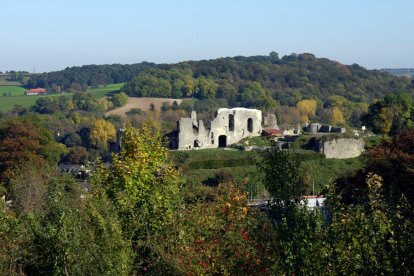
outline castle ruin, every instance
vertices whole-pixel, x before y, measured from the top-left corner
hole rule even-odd
[[[195,110],[192,112],[190,118],[181,118],[177,123],[177,129],[168,135],[170,148],[181,150],[197,148],[211,148],[226,147],[231,144],[239,142],[242,138],[249,137],[260,136],[262,129],[262,123],[264,119],[260,110],[243,108],[220,108],[217,112],[215,118],[211,121],[210,128],[206,128],[203,121],[197,119]],[[276,124],[276,117],[272,115],[266,117],[266,122],[270,122]]]

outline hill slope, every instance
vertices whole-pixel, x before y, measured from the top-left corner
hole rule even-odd
[[[374,99],[383,97],[388,92],[413,92],[413,86],[408,78],[393,76],[387,73],[376,70],[368,70],[356,64],[350,65],[345,65],[323,58],[317,58],[311,54],[305,54],[284,56],[280,59],[276,53],[272,52],[269,56],[262,56],[222,58],[212,60],[192,61],[169,65],[160,65],[143,71],[129,82],[124,89],[131,96],[187,97],[192,96],[198,98],[226,98],[231,106],[244,106],[267,107],[262,103],[271,99],[278,101],[282,105],[294,105],[303,98],[315,98],[323,102],[333,95],[338,95],[354,102],[370,102]]]

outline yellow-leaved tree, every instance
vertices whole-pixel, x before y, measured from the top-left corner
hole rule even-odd
[[[335,125],[341,125],[345,124],[345,119],[341,111],[338,107],[334,107],[331,109],[330,124]]]
[[[304,122],[309,122],[310,118],[311,117],[315,116],[317,105],[317,104],[316,100],[312,99],[305,99],[303,100],[302,100],[297,103],[297,107],[301,116],[301,121]]]
[[[98,146],[105,148],[107,147],[109,142],[114,142],[116,139],[116,130],[113,124],[107,121],[102,119],[97,119],[94,123],[91,129],[90,136],[90,140],[93,145]]]
[[[121,153],[113,157],[112,167],[106,169],[102,167],[95,176],[95,183],[104,187],[109,197],[114,203],[118,211],[125,237],[131,241],[136,255],[135,266],[138,271],[147,267],[150,263],[154,264],[157,254],[158,239],[164,239],[163,233],[167,226],[174,221],[173,217],[177,214],[181,205],[179,172],[168,159],[168,150],[164,147],[159,128],[152,122],[144,121],[140,129],[129,126],[125,126],[121,141]]]

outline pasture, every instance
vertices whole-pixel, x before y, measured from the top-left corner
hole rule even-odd
[[[17,96],[24,95],[24,93],[26,89],[22,87],[14,85],[1,85],[0,88],[0,97],[5,96],[3,95],[12,96]]]

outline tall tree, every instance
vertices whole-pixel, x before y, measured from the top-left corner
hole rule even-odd
[[[122,147],[120,155],[114,156],[113,165],[108,169],[101,169],[96,176],[96,181],[106,188],[108,196],[114,203],[121,218],[125,235],[132,241],[136,254],[135,267],[140,271],[155,261],[157,253],[156,244],[166,226],[170,223],[180,204],[178,172],[168,160],[168,152],[161,139],[159,128],[144,121],[140,130],[129,126],[125,127],[122,139]]]

